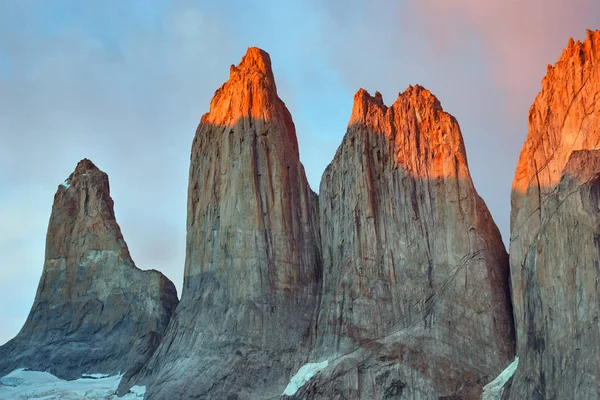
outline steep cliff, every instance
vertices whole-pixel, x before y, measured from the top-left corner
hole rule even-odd
[[[465,149],[458,124],[452,116],[444,112],[437,98],[423,87],[410,87],[389,107],[385,106],[379,92],[372,96],[362,89],[356,94],[348,130],[332,162],[326,170],[321,183],[319,201],[323,256],[323,296],[316,329],[316,340],[310,357],[316,361],[328,360],[328,366],[296,393],[295,398],[400,398],[421,399],[454,398],[474,399],[480,396],[482,387],[508,365],[514,356],[512,318],[509,299],[508,260],[499,232],[484,202],[477,194],[470,177]]]
[[[519,364],[511,389],[511,399],[531,398],[536,399],[597,398],[600,394],[600,341],[598,280],[599,244],[598,184],[596,175],[600,173],[597,151],[577,151],[600,148],[600,31],[588,31],[587,40],[575,43],[572,39],[556,64],[549,67],[540,92],[529,112],[529,132],[516,169],[512,195],[510,259]]]
[[[137,381],[150,383],[148,399],[192,398],[263,398],[280,394],[298,363],[305,359],[302,348],[307,348],[318,301],[322,265],[320,249],[317,196],[310,190],[299,156],[294,124],[285,104],[279,99],[268,54],[258,48],[249,48],[239,65],[231,67],[229,81],[216,91],[210,105],[210,111],[202,117],[192,147],[188,202],[187,241],[184,287],[181,301],[164,341]]]
[[[0,348],[0,376],[20,367],[49,372],[61,378],[71,379],[80,377],[82,373],[122,373],[140,367],[146,356],[154,351],[178,302],[176,290],[172,282],[157,271],[142,271],[135,267],[115,218],[107,175],[96,167],[91,161],[83,159],[66,181],[59,186],[55,196],[46,239],[46,252],[43,270],[33,306],[24,326],[16,337]]]

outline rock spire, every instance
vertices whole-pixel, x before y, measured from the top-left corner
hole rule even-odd
[[[388,108],[379,93],[372,96],[362,89],[357,92],[347,132],[332,162],[325,171],[320,188],[319,206],[324,265],[322,299],[317,325],[316,343],[311,354],[315,362],[327,357],[330,365],[298,393],[297,398],[329,398],[340,392],[346,398],[388,398],[394,394],[409,398],[478,398],[485,383],[508,365],[514,356],[512,318],[509,299],[508,260],[499,232],[484,202],[477,194],[470,177],[465,149],[457,121],[443,110],[439,101],[432,93],[420,86],[411,86]]]
[[[142,271],[135,266],[115,218],[107,175],[96,167],[90,160],[85,159],[79,162],[74,172],[59,186],[55,196],[47,234],[45,261],[34,303],[24,326],[16,337],[0,348],[0,377],[18,367],[46,371],[65,379],[79,378],[82,373],[123,373],[139,367],[154,350],[161,338],[178,303],[176,290],[172,282],[155,270]]]
[[[597,284],[600,277],[597,267],[600,261],[598,191],[600,130],[600,31],[588,31],[587,39],[582,42],[570,40],[556,64],[549,67],[540,92],[529,110],[529,131],[518,162],[513,183],[511,221],[510,261],[519,363],[510,391],[510,399],[579,398],[597,398],[600,394],[600,373],[598,366],[600,335],[600,299]]]
[[[139,379],[150,382],[149,397],[155,399],[189,396],[224,398],[231,396],[262,398],[280,394],[299,363],[311,338],[319,293],[322,263],[320,249],[317,195],[310,190],[299,156],[295,128],[286,106],[278,96],[269,55],[258,48],[249,48],[238,66],[232,66],[229,80],[216,92],[210,104],[210,111],[201,118],[192,147],[188,200],[187,243],[184,285],[181,303],[163,343]]]

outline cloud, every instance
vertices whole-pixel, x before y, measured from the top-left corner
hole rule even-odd
[[[555,62],[571,36],[584,39],[586,28],[600,28],[600,3],[592,0],[537,0],[525,1],[507,0],[411,0],[400,2],[389,0],[374,0],[369,2],[333,0],[314,0],[313,4],[320,10],[322,35],[331,62],[347,85],[355,90],[362,87],[372,92],[379,90],[388,104],[409,85],[418,83],[430,89],[440,100],[445,110],[458,118],[465,141],[471,173],[477,190],[487,203],[505,239],[509,238],[510,191],[516,162],[527,131],[527,112],[541,86],[547,64]]]
[[[490,66],[495,83],[508,93],[512,110],[518,112],[524,108],[528,108],[540,87],[540,82],[546,71],[546,65],[554,63],[570,37],[585,39],[585,28],[595,29],[600,27],[600,3],[593,0],[530,0],[526,1],[510,0],[501,1],[459,0],[410,0],[411,6],[421,14],[420,32],[430,39],[435,50],[451,52],[460,51],[471,35],[480,35],[482,42],[483,53],[486,61]]]

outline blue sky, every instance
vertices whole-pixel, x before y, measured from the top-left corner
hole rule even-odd
[[[526,134],[527,111],[536,94],[548,63],[555,62],[570,36],[583,40],[586,28],[600,28],[600,5],[591,0],[476,1],[472,0],[375,0],[370,2],[330,0],[280,1],[158,1],[0,0],[0,251],[3,256],[0,265],[0,344],[16,335],[31,307],[43,265],[45,236],[54,193],[82,157],[90,158],[109,175],[117,218],[138,267],[160,269],[181,288],[185,248],[185,218],[190,147],[195,129],[215,90],[228,78],[230,64],[237,64],[248,46],[259,46],[270,53],[280,96],[287,103],[296,125],[302,159],[312,188],[317,192],[321,175],[342,140],[351,111],[353,95],[360,87],[381,92],[388,105],[410,84],[421,84],[437,95],[446,111],[458,118],[465,139],[471,172],[480,195],[484,198],[507,241],[510,187],[518,155]]]

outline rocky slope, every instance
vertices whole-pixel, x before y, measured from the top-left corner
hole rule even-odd
[[[600,347],[598,278],[599,244],[598,175],[600,171],[597,151],[577,151],[598,149],[600,145],[600,31],[588,31],[588,38],[583,43],[571,40],[556,64],[549,67],[540,92],[529,112],[529,132],[516,169],[512,197],[510,258],[519,365],[511,387],[511,399],[578,398],[596,398],[600,396]]]
[[[0,376],[20,367],[49,372],[61,378],[72,379],[80,377],[82,373],[117,373],[139,368],[154,350],[178,302],[176,290],[172,282],[157,271],[140,271],[134,264],[115,218],[107,175],[90,161],[84,158],[64,183],[59,186],[55,196],[46,239],[46,252],[43,270],[33,306],[24,326],[16,337],[0,348]]]
[[[437,98],[423,87],[410,87],[388,108],[378,92],[373,97],[361,89],[355,96],[349,127],[333,161],[326,170],[321,183],[319,203],[323,254],[323,296],[316,329],[316,340],[311,356],[316,361],[328,360],[328,366],[296,393],[295,398],[398,398],[423,399],[451,398],[474,399],[481,395],[481,389],[513,360],[514,344],[508,280],[508,259],[498,230],[484,202],[477,194],[470,177],[465,149],[458,124],[452,116],[444,112]]]
[[[309,188],[299,156],[294,124],[285,104],[279,99],[268,53],[251,47],[237,67],[232,65],[229,81],[216,91],[210,105],[210,111],[202,117],[192,147],[188,201],[187,242],[184,285],[181,302],[164,340],[143,373],[129,382],[149,383],[148,399],[195,398],[265,398],[282,393],[290,376],[305,357],[302,349],[307,347],[318,302],[322,265],[320,248],[317,197]]]

